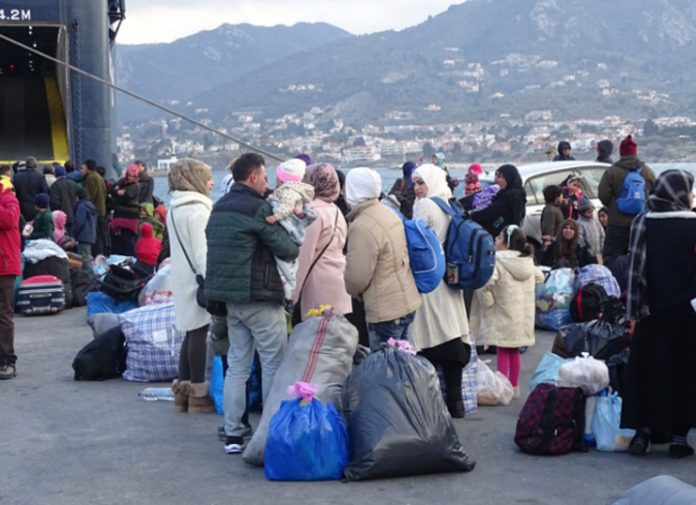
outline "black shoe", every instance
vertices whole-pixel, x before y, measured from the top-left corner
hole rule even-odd
[[[16,368],[15,364],[11,363],[4,363],[0,368],[0,380],[6,380],[13,379],[16,375]]]
[[[669,447],[669,456],[672,458],[679,459],[690,456],[694,455],[694,450],[691,446],[687,445],[677,444],[671,444]]]
[[[648,451],[650,446],[650,432],[644,429],[641,429],[636,432],[636,434],[631,441],[629,447],[629,452],[633,455],[637,456],[641,456],[645,455]]]
[[[227,436],[225,442],[225,452],[228,454],[241,454],[244,450],[246,445],[243,437]]]
[[[447,401],[446,404],[449,412],[452,418],[456,418],[460,419],[465,417],[465,409],[464,405],[463,400],[454,400],[452,401]]]

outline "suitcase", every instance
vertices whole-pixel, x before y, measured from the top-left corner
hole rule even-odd
[[[26,279],[21,282],[18,292],[16,305],[18,311],[26,315],[52,314],[60,311],[65,308],[65,290],[63,284],[57,277],[49,275],[32,276]]]

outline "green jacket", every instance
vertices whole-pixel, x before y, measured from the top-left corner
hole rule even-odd
[[[53,240],[54,224],[51,211],[47,210],[43,212],[37,212],[36,216],[33,222],[33,231],[29,237],[30,240],[41,239],[46,239]]]
[[[620,195],[622,191],[625,178],[629,170],[641,167],[640,174],[645,180],[645,194],[646,198],[653,189],[656,179],[654,172],[643,162],[639,158],[632,156],[627,157],[623,157],[606,170],[602,177],[598,189],[598,196],[603,205],[607,207],[608,211],[608,225],[613,226],[630,227],[635,215],[626,214],[620,211],[616,204],[616,200]]]
[[[95,171],[89,171],[83,181],[83,186],[88,195],[89,200],[94,204],[97,209],[97,215],[101,218],[105,217],[106,213],[106,186],[102,177]]]
[[[205,291],[206,297],[210,300],[232,303],[271,302],[281,304],[286,300],[274,256],[286,261],[294,260],[299,255],[299,248],[280,224],[266,224],[265,217],[272,215],[272,208],[257,191],[241,183],[235,183],[229,192],[215,204],[206,228],[207,254]]]

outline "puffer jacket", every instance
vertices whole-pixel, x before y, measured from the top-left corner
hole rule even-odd
[[[74,221],[71,230],[73,238],[79,243],[94,244],[96,240],[97,210],[93,203],[86,198],[77,202],[74,211]]]
[[[6,190],[2,191],[0,187],[0,276],[17,276],[22,274],[21,261],[21,242],[19,226],[20,214],[20,206],[18,200],[12,190]]]
[[[510,348],[529,346],[535,343],[534,319],[535,313],[535,284],[543,282],[543,274],[534,264],[532,257],[521,257],[519,251],[505,250],[496,252],[496,263],[493,275],[486,286],[474,292],[470,321],[470,330],[476,345],[493,345]]]
[[[402,317],[416,310],[422,303],[420,295],[417,290],[410,267],[404,227],[398,216],[391,210],[380,204],[377,199],[371,199],[355,207],[347,217],[351,222],[348,233],[348,251],[345,278],[346,291],[354,297],[363,297],[367,322],[375,323],[389,321]]]
[[[656,179],[655,175],[651,168],[638,158],[634,156],[623,157],[605,171],[600,181],[598,189],[598,196],[603,205],[607,207],[608,211],[608,225],[613,226],[630,227],[635,215],[626,214],[620,211],[616,204],[616,200],[621,194],[628,171],[640,167],[640,174],[645,180],[645,194],[646,198],[653,189]]]
[[[255,190],[241,183],[235,183],[227,194],[218,200],[214,206],[206,230],[208,246],[207,257],[207,275],[205,287],[206,297],[211,300],[233,303],[268,302],[282,304],[285,300],[284,292],[274,256],[286,261],[290,261],[298,257],[299,249],[282,226],[278,224],[268,224],[264,219],[272,214],[271,205]]]

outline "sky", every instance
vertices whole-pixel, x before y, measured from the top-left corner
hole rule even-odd
[[[234,24],[247,23],[260,26],[292,25],[298,22],[326,22],[357,35],[393,29],[398,30],[421,23],[431,15],[436,15],[446,10],[451,5],[465,0],[126,0],[126,18],[121,27],[117,41],[123,44],[135,44],[169,42],[205,30],[213,29],[225,23]]]

